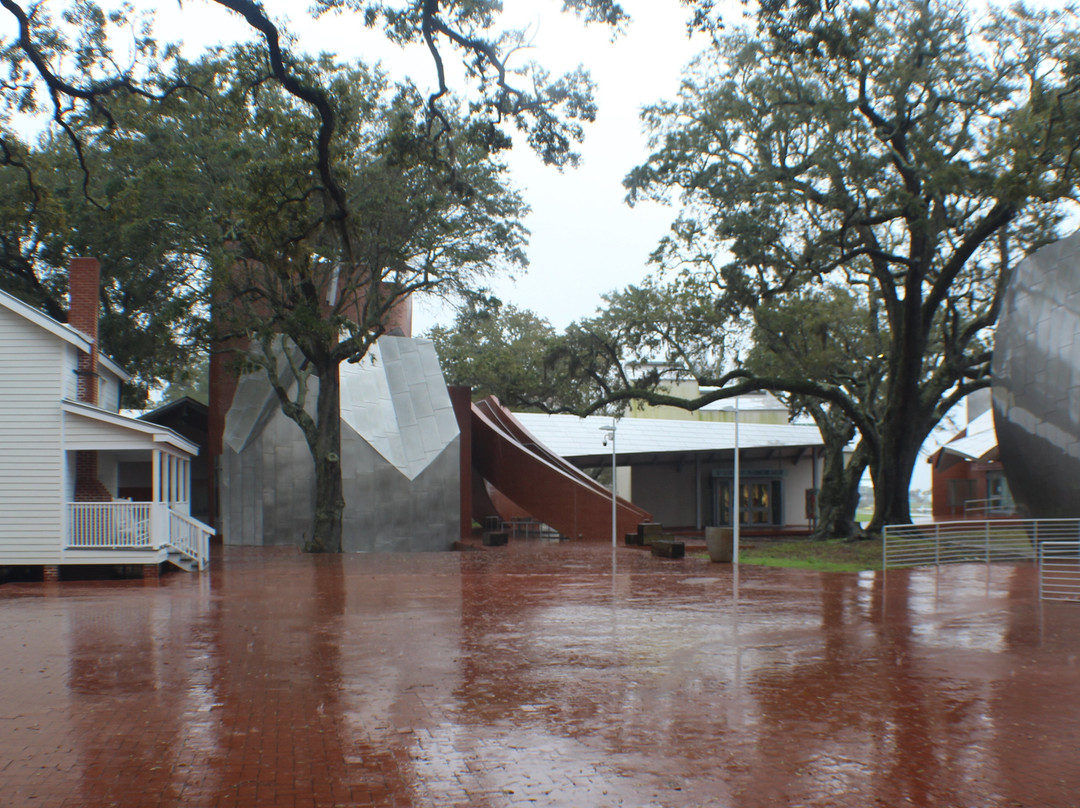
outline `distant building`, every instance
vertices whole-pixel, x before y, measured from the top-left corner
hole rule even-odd
[[[989,391],[968,397],[967,406],[968,424],[928,459],[932,466],[932,512],[935,520],[943,520],[1011,515],[1015,508],[1000,458],[993,414],[989,407]]]
[[[786,424],[790,421],[789,409],[773,395],[766,391],[757,391],[730,398],[718,400],[692,411],[671,405],[653,405],[643,402],[635,402],[628,409],[626,417],[717,422],[733,422],[735,418],[735,402],[738,398],[739,418],[741,423]],[[695,399],[715,388],[701,388],[695,380],[680,380],[665,383],[662,392],[689,400]]]
[[[666,526],[696,529],[709,525],[732,524],[732,491],[734,479],[735,423],[629,417],[618,420],[615,449],[619,492]],[[740,459],[741,525],[764,532],[812,527],[815,517],[815,494],[820,481],[822,441],[817,426],[804,424],[742,423],[740,403],[739,447]],[[612,424],[610,417],[594,416],[582,419],[574,416],[519,413],[514,416],[547,448],[581,468],[610,468],[612,451],[603,445],[601,427]]]

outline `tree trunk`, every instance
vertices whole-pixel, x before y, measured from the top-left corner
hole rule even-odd
[[[315,502],[313,534],[304,549],[309,552],[322,552],[339,553],[342,549],[342,522],[345,503],[343,492],[341,456],[340,379],[338,365],[334,364],[318,374],[319,385],[316,415],[316,433],[314,443],[309,443],[315,466]]]
[[[918,459],[919,450],[928,431],[909,422],[903,425],[887,424],[883,430],[881,452],[874,476],[875,506],[874,514],[866,532],[877,536],[886,524],[907,524],[911,523],[910,510],[910,486],[915,463]]]
[[[847,441],[834,445],[826,444],[822,479],[818,497],[819,521],[812,535],[813,539],[854,538],[858,528],[855,518],[859,500],[859,485],[867,463],[867,452],[862,442],[846,464],[843,451]]]
[[[849,418],[837,410],[820,403],[810,403],[806,409],[814,419],[824,442],[823,455],[823,471],[818,493],[818,521],[812,535],[814,539],[849,538],[854,536],[857,529],[855,517],[859,497],[858,490],[860,480],[867,463],[868,454],[864,443],[860,443],[852,457],[845,463],[844,450],[856,433],[855,426]]]

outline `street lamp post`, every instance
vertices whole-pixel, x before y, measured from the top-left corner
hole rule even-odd
[[[739,443],[739,399],[736,395],[734,413],[734,466],[733,471],[734,481],[733,504],[733,564],[737,566],[739,562],[740,536],[741,508],[740,456]]]
[[[607,446],[609,440],[610,440],[612,451],[612,484],[611,488],[612,492],[612,514],[611,519],[612,541],[612,549],[614,550],[617,545],[617,525],[616,514],[617,492],[616,469],[616,445],[615,441],[616,431],[616,420],[613,418],[611,426],[599,427],[605,434],[602,445]]]

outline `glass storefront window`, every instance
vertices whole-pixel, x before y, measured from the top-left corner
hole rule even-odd
[[[782,511],[780,507],[781,491],[781,480],[768,479],[740,482],[740,524],[750,526],[760,526],[779,525],[783,523]],[[731,503],[732,481],[720,480],[717,485],[716,496],[716,525],[728,525],[732,524]]]

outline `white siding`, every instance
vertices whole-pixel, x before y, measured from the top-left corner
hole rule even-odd
[[[63,358],[64,364],[62,373],[63,391],[63,397],[73,401],[78,400],[78,374],[76,373],[79,350],[74,345],[64,344],[64,351]]]
[[[788,475],[785,479],[784,506],[786,525],[809,526],[810,522],[806,515],[806,491],[813,487],[815,476],[810,452],[808,450],[795,466],[788,466],[789,470]],[[818,473],[816,477],[820,485],[820,461],[814,461],[819,463]]]
[[[66,345],[61,339],[5,308],[0,307],[0,564],[40,564],[57,563],[60,557],[62,516],[62,465],[60,399],[63,394]]]
[[[99,364],[99,395],[98,406],[113,413],[119,412],[120,379]]]

